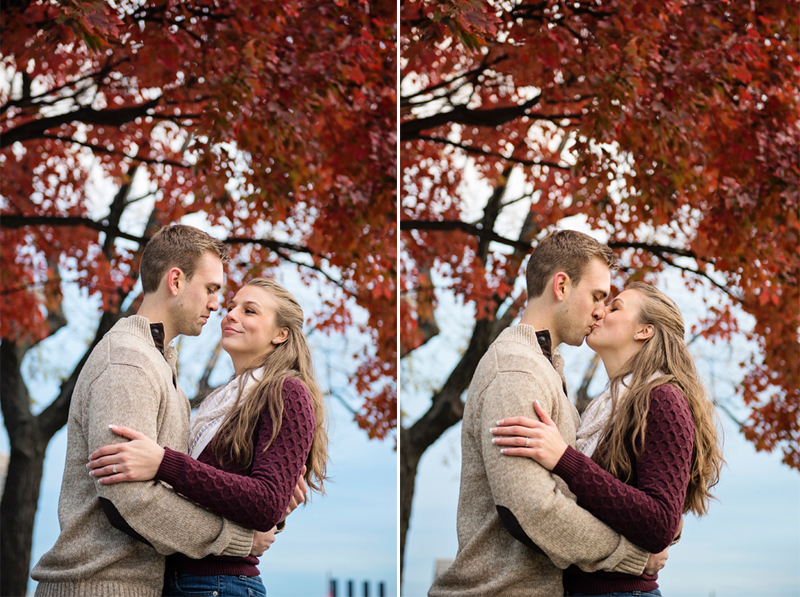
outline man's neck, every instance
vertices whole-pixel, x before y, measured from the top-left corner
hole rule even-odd
[[[154,295],[145,295],[142,303],[136,314],[144,317],[152,323],[162,323],[164,327],[164,331],[165,335],[164,342],[165,347],[169,345],[175,337],[174,330],[170,323],[167,311],[163,302]]]
[[[543,298],[529,300],[521,317],[520,323],[531,326],[536,330],[549,330],[552,344],[552,349],[554,349],[559,345],[561,341],[556,332],[553,319],[552,308]]]

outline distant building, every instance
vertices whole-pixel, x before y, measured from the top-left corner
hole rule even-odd
[[[9,454],[4,453],[0,453],[0,495],[2,495],[5,483],[10,458]]]
[[[434,580],[439,576],[453,564],[455,558],[441,558],[435,560],[434,575]]]

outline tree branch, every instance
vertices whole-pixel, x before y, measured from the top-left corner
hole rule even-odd
[[[553,162],[528,160],[521,158],[509,157],[501,154],[488,151],[474,147],[454,142],[444,138],[419,135],[416,140],[428,141],[452,146],[463,150],[468,153],[490,157],[496,157],[512,163],[527,166],[546,166],[563,170],[571,170],[571,166],[566,166]]]
[[[472,110],[463,105],[456,106],[452,111],[437,114],[427,117],[401,122],[400,131],[401,140],[406,141],[418,139],[422,131],[432,129],[447,124],[461,124],[473,126],[492,127],[504,124],[526,114],[527,110],[539,102],[541,95],[537,96],[521,104],[491,109],[479,110]]]
[[[49,129],[74,122],[112,126],[119,126],[147,114],[147,112],[158,104],[160,97],[143,104],[116,109],[96,110],[87,106],[66,113],[27,122],[4,132],[0,138],[0,148],[4,148],[16,142],[21,142],[39,138]]]
[[[130,155],[120,151],[110,150],[102,146],[80,141],[70,137],[63,137],[44,133],[39,138],[54,140],[77,145],[89,148],[94,152],[118,156],[133,161],[147,164],[164,165],[168,165],[181,168],[191,168],[191,165],[171,160],[148,158]]]
[[[209,381],[210,376],[215,366],[221,352],[221,339],[217,343],[210,356],[205,369],[198,383],[198,387],[195,397],[189,400],[192,409],[199,407],[202,403],[216,388],[210,386]]]
[[[496,242],[513,248],[517,250],[530,251],[531,247],[528,242],[516,241],[503,237],[492,230],[486,230],[480,226],[457,220],[426,220],[422,221],[406,220],[400,220],[400,231],[420,230],[425,231],[451,231],[458,230],[485,240]],[[742,302],[743,299],[727,286],[721,284],[704,271],[680,265],[674,262],[669,256],[687,257],[693,259],[698,263],[702,262],[693,251],[663,245],[640,242],[612,241],[607,245],[613,249],[623,249],[630,248],[644,250],[658,257],[668,265],[706,279],[719,289],[738,302]]]
[[[530,250],[530,245],[503,237],[492,230],[487,230],[479,225],[472,224],[458,220],[428,220],[418,221],[401,219],[400,224],[401,231],[417,230],[426,231],[449,231],[458,230],[477,237],[481,239],[486,239],[506,245],[521,250]]]
[[[224,243],[229,244],[246,244],[262,246],[273,250],[277,252],[281,250],[287,250],[299,253],[303,253],[317,256],[308,248],[300,245],[296,245],[279,241],[263,239],[259,239],[243,237],[229,237],[223,240]]]
[[[91,229],[144,245],[149,240],[150,236],[138,236],[121,231],[118,227],[111,224],[107,220],[97,221],[81,216],[50,216],[28,215],[3,215],[0,219],[0,228],[14,229],[26,226],[63,226],[70,227],[85,226]],[[285,250],[313,255],[315,254],[308,248],[303,246],[274,240],[239,237],[230,237],[222,241],[227,244],[252,244],[261,246],[277,251]]]
[[[117,237],[141,243],[148,239],[123,232],[110,226],[106,220],[98,222],[86,217],[78,216],[51,216],[29,215],[3,215],[0,219],[0,228],[5,228],[14,229],[27,226],[32,226],[77,227],[82,226],[108,234],[112,234]]]

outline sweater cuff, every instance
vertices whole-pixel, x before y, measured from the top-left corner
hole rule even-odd
[[[569,445],[552,471],[552,472],[560,477],[568,483],[572,479],[579,473],[583,466],[583,459],[588,458],[570,446]]]
[[[184,459],[187,455],[165,447],[165,451],[164,456],[155,476],[155,479],[163,481],[173,486],[184,476]]]
[[[249,556],[252,549],[255,535],[254,531],[241,526],[226,519],[223,519],[225,525],[230,527],[230,540],[227,547],[222,553],[223,556],[232,556],[242,558]]]
[[[634,576],[641,576],[644,572],[648,559],[651,554],[645,550],[628,541],[621,536],[622,540],[628,543],[627,549],[623,559],[613,570],[615,572],[620,572]]]

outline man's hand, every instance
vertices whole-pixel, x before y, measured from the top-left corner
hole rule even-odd
[[[657,554],[651,554],[649,557],[644,570],[644,574],[649,575],[656,575],[661,569],[665,567],[668,556],[668,547],[661,552]]]
[[[251,556],[260,557],[267,550],[268,550],[275,540],[275,535],[277,528],[275,525],[273,528],[266,532],[255,531],[254,536],[253,543],[250,554]]]
[[[306,466],[303,466],[298,482],[294,490],[293,495],[287,508],[285,514],[284,519],[301,504],[305,502],[306,495],[308,491],[308,488],[304,478],[307,468]]]

